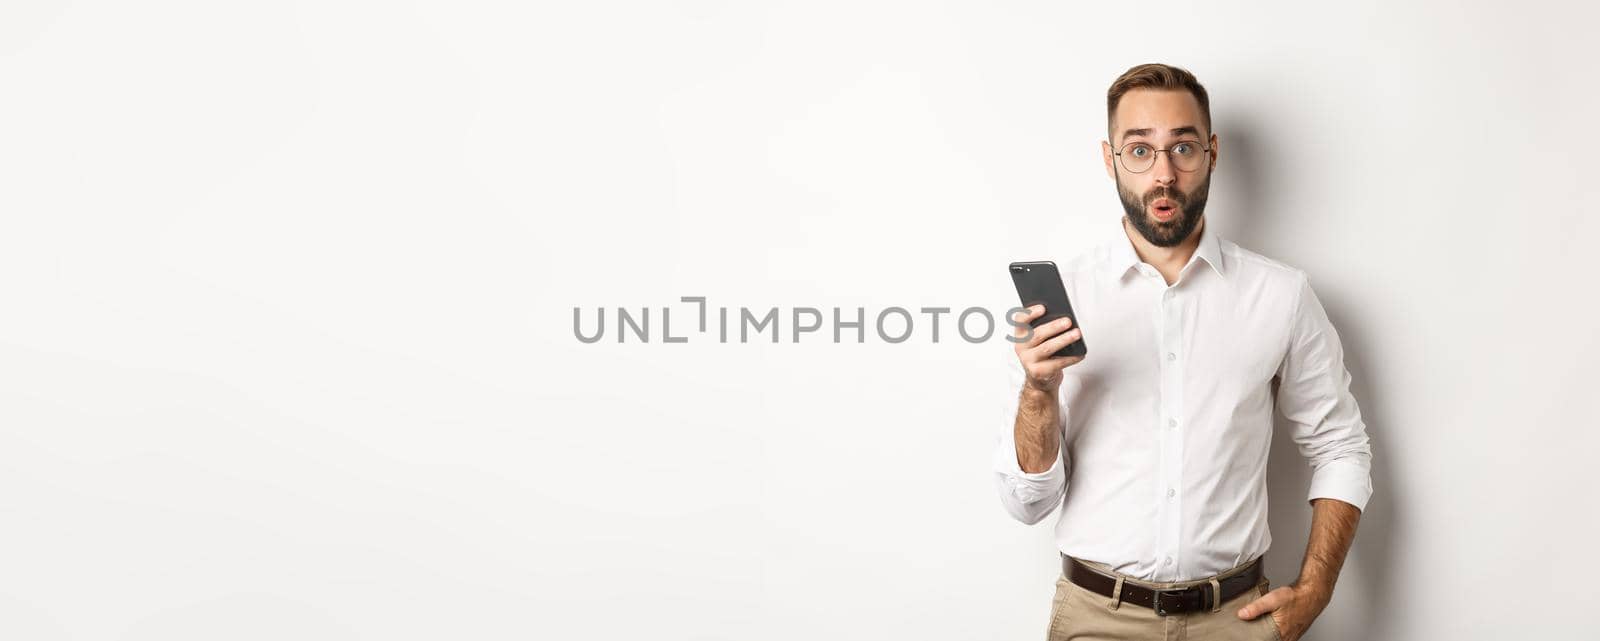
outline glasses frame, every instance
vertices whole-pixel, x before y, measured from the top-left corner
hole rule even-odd
[[[1125,142],[1123,146],[1112,154],[1118,158],[1118,163],[1126,171],[1133,174],[1141,174],[1149,171],[1154,168],[1156,162],[1154,157],[1151,161],[1150,167],[1137,171],[1127,166],[1126,161],[1122,158],[1125,150],[1134,145],[1143,145],[1151,147],[1154,153],[1168,152],[1169,161],[1172,161],[1171,146],[1188,143],[1199,145],[1202,141],[1185,139],[1175,142],[1165,148],[1156,149],[1153,144],[1142,141]],[[1172,162],[1173,169],[1186,173],[1191,173],[1199,171],[1200,167],[1190,170],[1181,169],[1176,162]],[[1213,148],[1207,147],[1201,147],[1201,151],[1205,152],[1209,156]]]

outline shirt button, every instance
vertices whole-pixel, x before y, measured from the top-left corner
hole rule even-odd
[[[1167,360],[1172,361],[1176,359],[1176,357],[1175,353],[1169,352],[1167,354]]]
[[[1167,495],[1169,499],[1174,497],[1175,495],[1175,489],[1169,488]]]
[[[1169,556],[1163,560],[1163,565],[1171,565],[1172,563],[1172,558]]]
[[[1174,419],[1169,418],[1168,425],[1169,428],[1175,428],[1178,422]]]

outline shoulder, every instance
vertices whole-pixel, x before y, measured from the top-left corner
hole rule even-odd
[[[1226,239],[1220,239],[1219,244],[1226,270],[1240,282],[1247,285],[1268,288],[1276,292],[1297,296],[1302,288],[1306,287],[1309,279],[1305,271],[1289,264],[1248,249]]]

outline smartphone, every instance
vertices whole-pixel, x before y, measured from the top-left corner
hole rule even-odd
[[[1009,267],[1013,281],[1023,307],[1043,305],[1045,309],[1044,314],[1029,323],[1035,329],[1042,325],[1062,317],[1071,317],[1073,328],[1079,327],[1078,320],[1070,304],[1056,265],[1050,261],[1012,262]],[[1079,339],[1055,353],[1053,357],[1086,356],[1086,346],[1081,334]]]

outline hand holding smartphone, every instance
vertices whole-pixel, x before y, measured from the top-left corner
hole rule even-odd
[[[1021,302],[1026,312],[1012,314],[1007,320],[1013,327],[1011,341],[1027,379],[1019,395],[1015,424],[1017,464],[1025,472],[1035,473],[1046,471],[1060,459],[1062,420],[1059,395],[1065,369],[1083,360],[1086,350],[1063,284],[1055,265],[1047,261],[1011,263],[1010,271]]]
[[[1039,305],[1044,306],[1044,312],[1028,322],[1035,332],[1034,343],[1047,341],[1068,330],[1064,327],[1039,329],[1060,318],[1068,318],[1071,327],[1077,328],[1077,319],[1070,304],[1056,265],[1049,261],[1011,262],[1009,269],[1023,308]],[[1080,336],[1054,353],[1050,357],[1086,356],[1086,345]]]

